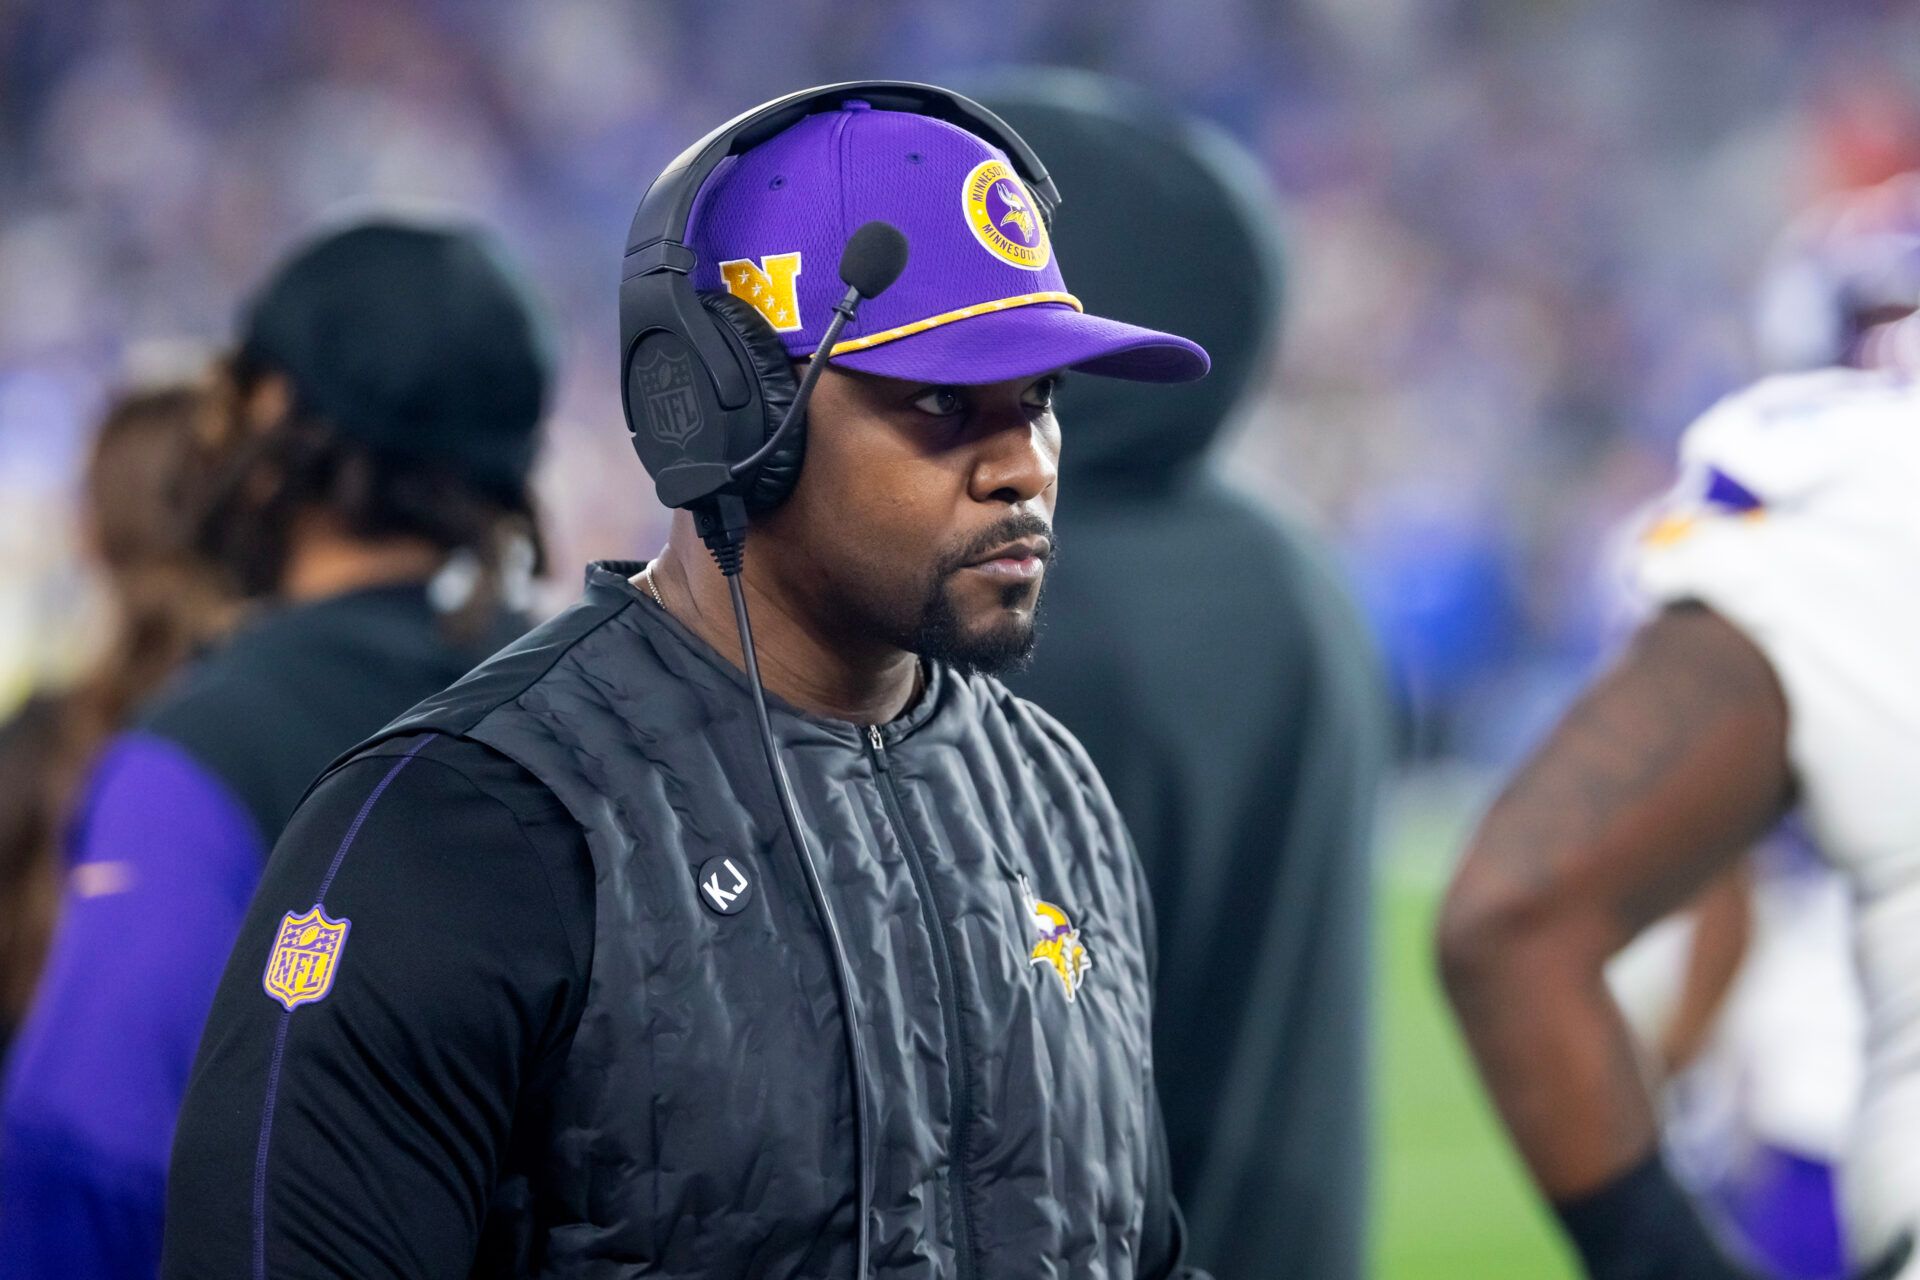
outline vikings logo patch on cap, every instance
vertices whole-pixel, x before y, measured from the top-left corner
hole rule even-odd
[[[1036,898],[1026,877],[1019,876],[1019,886],[1028,917],[1038,937],[1030,952],[1030,965],[1049,966],[1062,984],[1067,1002],[1074,1003],[1093,959],[1081,939],[1080,932],[1061,907]]]
[[[1050,242],[1038,207],[1007,162],[996,157],[977,164],[968,175],[964,190],[964,207],[969,226],[982,246],[1005,262],[1029,271],[1043,270],[1051,259]]]
[[[300,1004],[318,1002],[329,993],[351,923],[348,919],[331,920],[318,903],[304,914],[285,914],[261,982],[267,993],[290,1011]]]

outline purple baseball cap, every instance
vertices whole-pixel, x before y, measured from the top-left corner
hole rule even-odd
[[[902,230],[910,244],[907,266],[892,288],[866,301],[830,354],[835,366],[915,381],[968,385],[1028,377],[1062,368],[1146,382],[1186,382],[1206,374],[1210,359],[1199,345],[1178,336],[1087,314],[1066,288],[1041,212],[1004,153],[956,125],[916,114],[875,109],[852,99],[838,111],[813,115],[718,168],[694,201],[689,241],[699,257],[693,284],[703,290],[726,290],[756,306],[797,359],[814,354],[845,287],[838,278],[839,257],[852,231],[869,220],[886,220]]]

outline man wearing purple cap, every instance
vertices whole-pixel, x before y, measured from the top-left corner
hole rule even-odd
[[[1063,368],[1157,382],[1199,377],[1207,356],[1186,340],[1085,315],[1063,283],[1036,198],[1009,155],[945,119],[836,101],[714,169],[694,203],[688,240],[704,309],[739,333],[763,382],[830,357],[776,492],[754,486],[744,582],[777,752],[810,854],[790,834],[766,767],[728,587],[683,511],[654,562],[594,565],[584,601],[365,743],[317,784],[274,852],[208,1024],[175,1151],[165,1273],[453,1276],[477,1273],[704,1277],[1186,1277],[1151,1069],[1151,915],[1127,831],[1079,743],[992,677],[1025,658],[1048,559],[1061,433],[1050,398]],[[900,227],[912,246],[905,272],[823,353],[841,250],[856,227],[879,218]],[[699,371],[663,358],[637,381],[634,428],[685,442],[701,431]]]

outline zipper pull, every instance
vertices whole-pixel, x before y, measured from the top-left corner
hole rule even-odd
[[[880,731],[877,725],[869,725],[868,733],[870,752],[878,769],[890,773],[890,769]]]

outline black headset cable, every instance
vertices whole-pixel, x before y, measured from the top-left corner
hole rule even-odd
[[[748,523],[745,499],[736,492],[721,492],[694,508],[696,529],[728,583],[745,669],[752,693],[759,734],[781,810],[831,955],[841,1005],[851,1071],[856,1146],[857,1280],[868,1280],[871,1261],[870,1203],[873,1183],[870,1080],[858,1013],[857,993],[844,941],[799,812],[770,721],[741,577]],[[752,473],[798,425],[840,333],[855,317],[858,303],[889,288],[906,266],[908,243],[897,227],[876,220],[855,230],[842,254],[839,274],[848,287],[781,421],[759,449],[730,468],[732,479],[750,484]]]
[[[859,1219],[856,1275],[863,1280],[870,1274],[871,1115],[865,1047],[858,1025],[858,1002],[844,942],[801,819],[772,729],[754,649],[748,610],[738,569],[726,575],[761,739],[784,818],[832,955],[841,1002],[852,1076],[857,1160],[855,1206]]]

